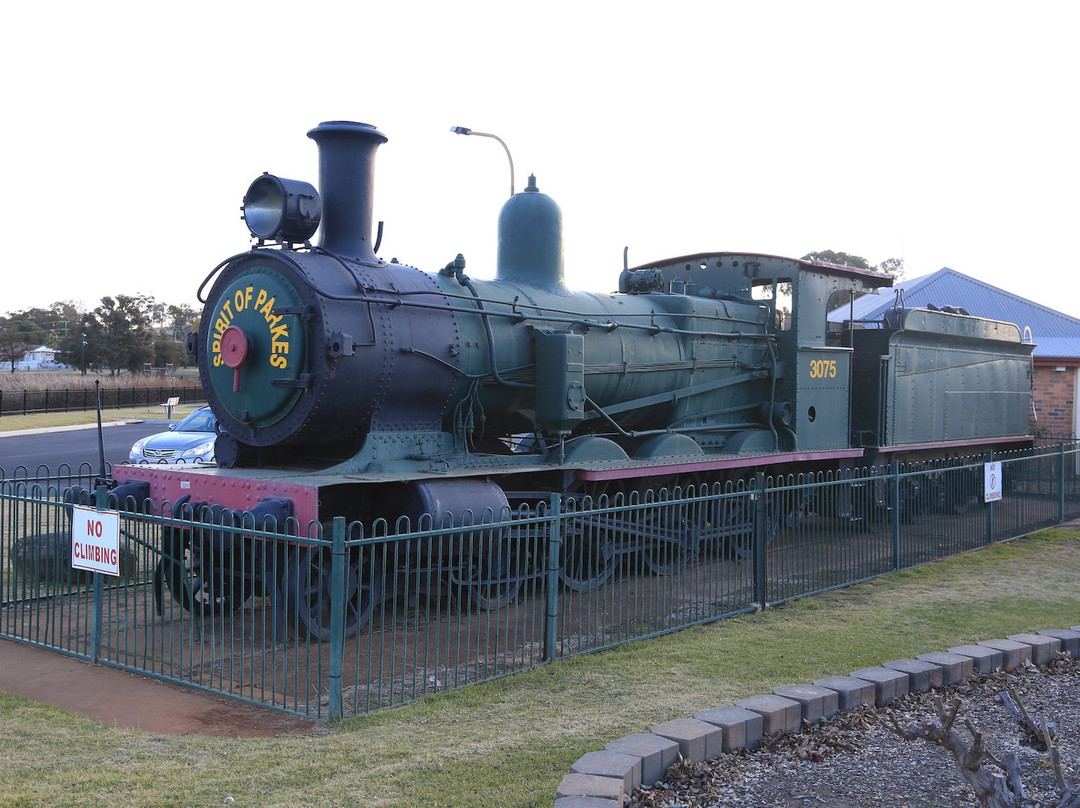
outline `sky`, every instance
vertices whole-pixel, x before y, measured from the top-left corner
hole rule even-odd
[[[630,266],[688,253],[733,250],[796,256],[827,249],[864,256],[873,264],[898,256],[909,279],[946,266],[1080,318],[1080,268],[1074,243],[1080,215],[1080,49],[1075,44],[1080,8],[1075,2],[757,2],[463,2],[292,2],[60,2],[8,4],[0,14],[0,55],[8,122],[2,131],[5,282],[0,289],[0,314],[65,299],[93,308],[103,295],[148,294],[165,303],[197,305],[195,290],[214,266],[251,245],[239,208],[248,185],[264,171],[317,184],[317,149],[305,132],[326,119],[375,124],[389,139],[376,157],[374,216],[386,223],[380,255],[435,272],[462,252],[471,278],[494,278],[497,216],[510,191],[507,156],[495,140],[450,134],[453,125],[496,134],[509,145],[520,191],[530,173],[563,210],[567,284],[580,290],[614,291],[627,247]]]

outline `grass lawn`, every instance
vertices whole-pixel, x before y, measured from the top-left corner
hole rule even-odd
[[[1080,531],[1056,528],[1023,539],[754,615],[737,618],[561,663],[380,713],[354,718],[315,736],[248,739],[155,736],[116,728],[0,692],[0,737],[10,756],[0,779],[0,805],[221,806],[230,796],[237,806],[422,806],[426,808],[550,806],[558,783],[577,757],[625,734],[646,731],[650,725],[791,684],[961,644],[1020,632],[1080,625]]]

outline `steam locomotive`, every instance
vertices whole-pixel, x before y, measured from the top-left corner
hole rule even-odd
[[[733,252],[697,253],[630,267],[624,257],[616,294],[573,291],[565,286],[561,213],[535,180],[505,203],[499,218],[495,279],[472,279],[460,254],[435,273],[383,259],[372,237],[374,157],[386,136],[368,124],[333,120],[307,132],[319,149],[319,187],[265,173],[249,186],[242,209],[255,246],[222,262],[199,288],[203,309],[199,331],[188,338],[208,401],[220,422],[216,470],[129,466],[114,468],[114,479],[154,498],[240,519],[327,523],[335,515],[361,521],[489,509],[495,513],[557,493],[576,494],[666,486],[677,480],[733,480],[758,471],[808,471],[1027,444],[1032,349],[1015,325],[942,310],[895,308],[886,321],[829,327],[828,312],[892,284],[888,275],[815,261]],[[189,558],[197,539],[185,534],[169,552]],[[790,315],[779,311],[780,289],[790,290]]]

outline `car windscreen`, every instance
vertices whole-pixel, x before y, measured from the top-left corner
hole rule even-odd
[[[193,432],[214,432],[216,424],[215,418],[213,414],[209,412],[195,412],[177,424],[174,431]]]

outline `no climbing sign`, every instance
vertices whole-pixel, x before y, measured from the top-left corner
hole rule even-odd
[[[73,568],[115,576],[119,576],[119,514],[114,511],[101,511],[91,508],[74,506],[72,518],[72,541],[71,564]]]
[[[984,502],[1000,501],[1002,497],[1001,462],[997,461],[984,463]]]

